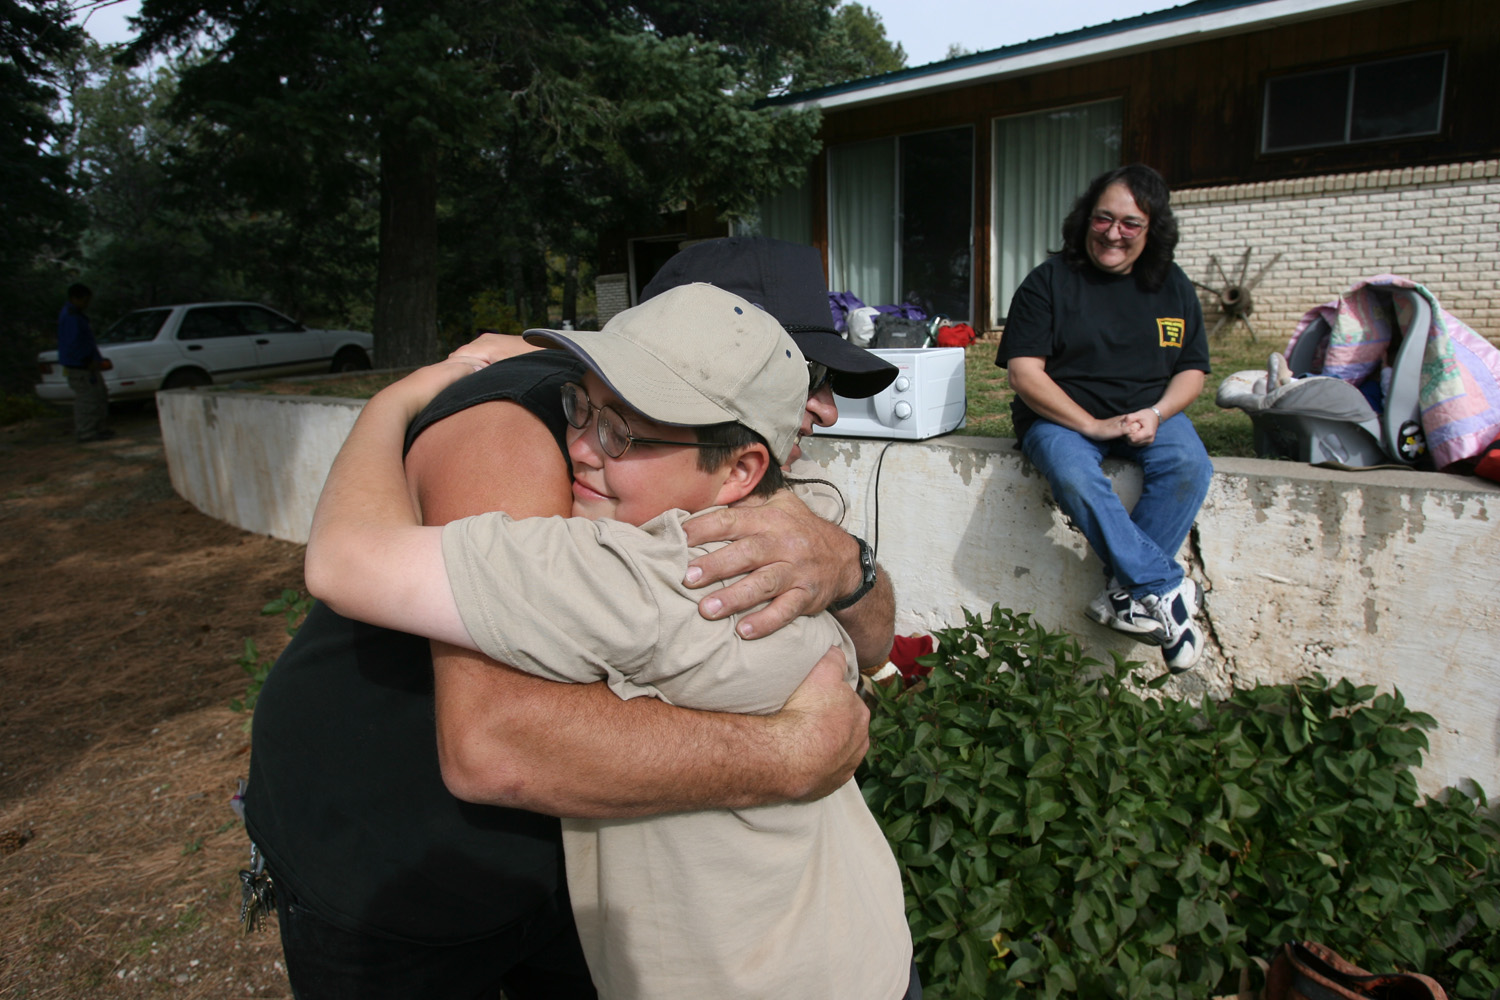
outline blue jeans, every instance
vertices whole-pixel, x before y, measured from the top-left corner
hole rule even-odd
[[[1175,558],[1200,509],[1212,477],[1213,466],[1189,419],[1180,412],[1162,423],[1152,444],[1140,448],[1122,438],[1105,442],[1094,441],[1068,428],[1040,419],[1027,430],[1020,446],[1024,454],[1048,480],[1056,501],[1104,564],[1105,571],[1138,599],[1148,594],[1164,595],[1182,584],[1183,570]],[[1142,495],[1132,511],[1127,513],[1102,470],[1103,459],[1113,456],[1134,461],[1143,469]]]

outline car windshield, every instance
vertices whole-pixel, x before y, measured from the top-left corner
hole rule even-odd
[[[96,338],[99,344],[113,344],[143,342],[154,339],[171,310],[167,309],[153,309],[133,312],[126,315],[112,325],[101,335]]]

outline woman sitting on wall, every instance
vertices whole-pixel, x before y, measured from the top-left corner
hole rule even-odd
[[[1164,179],[1152,168],[1135,163],[1095,177],[1062,224],[1063,249],[1032,270],[1013,297],[997,359],[1016,393],[1011,409],[1022,452],[1048,479],[1055,499],[1103,562],[1108,583],[1087,607],[1089,618],[1162,647],[1166,664],[1174,673],[1190,669],[1201,656],[1204,636],[1193,620],[1201,608],[1201,591],[1175,559],[1205,497],[1212,473],[1211,461],[1184,410],[1201,392],[1209,365],[1207,339],[1194,286],[1172,259],[1178,235]],[[1101,469],[1105,456],[1123,457],[1141,465],[1144,481],[1140,500],[1128,514]]]

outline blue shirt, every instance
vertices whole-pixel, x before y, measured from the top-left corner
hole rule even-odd
[[[95,342],[87,316],[69,301],[63,307],[59,315],[57,328],[59,364],[72,368],[86,368],[94,359],[102,357]]]

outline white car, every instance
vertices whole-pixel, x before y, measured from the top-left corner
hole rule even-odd
[[[105,361],[103,374],[111,401],[151,397],[157,390],[230,383],[238,380],[369,369],[372,362],[373,336],[365,332],[311,329],[263,305],[246,302],[212,302],[133,310],[95,337]],[[55,350],[39,353],[40,380],[35,388],[39,397],[48,401],[72,401],[73,395]]]

